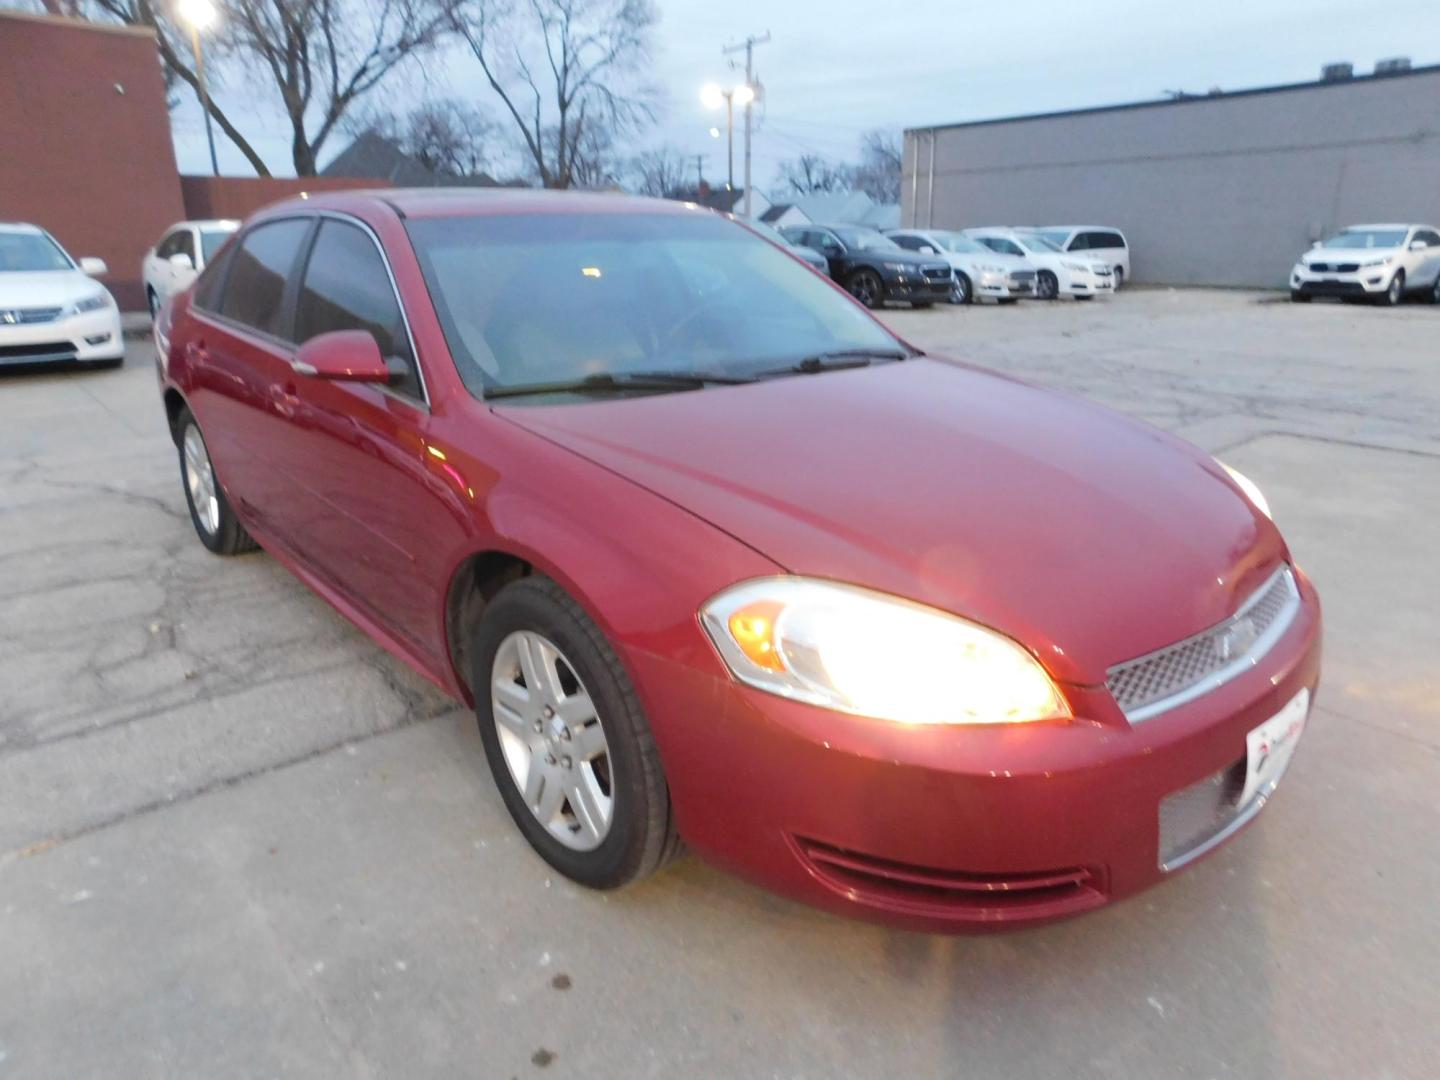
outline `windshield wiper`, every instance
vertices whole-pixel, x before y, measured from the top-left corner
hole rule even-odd
[[[700,389],[709,384],[738,384],[752,381],[750,376],[736,376],[700,371],[648,371],[644,372],[598,373],[574,379],[490,387],[483,393],[486,399],[561,393],[608,393],[649,390]]]
[[[755,376],[759,378],[790,374],[812,374],[828,371],[869,366],[876,360],[901,361],[919,354],[897,349],[852,348],[824,352],[807,356],[787,366],[760,372]]]

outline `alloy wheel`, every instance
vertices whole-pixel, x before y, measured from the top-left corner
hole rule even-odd
[[[1404,282],[1403,272],[1396,272],[1387,289],[1386,301],[1389,306],[1396,306],[1400,304],[1403,298]]]
[[[970,302],[970,281],[964,274],[956,274],[953,280],[951,294],[951,303],[962,305]]]
[[[183,438],[183,454],[185,481],[197,519],[208,535],[214,536],[220,528],[220,505],[214,472],[204,440],[197,426],[192,423],[186,427]]]
[[[1055,275],[1048,271],[1040,271],[1037,280],[1037,297],[1044,300],[1054,300],[1058,294],[1058,281]]]
[[[610,755],[603,724],[591,697],[563,652],[550,639],[532,631],[515,631],[501,641],[492,666],[491,691],[493,716],[500,745],[510,776],[531,814],[557,841],[576,852],[597,849],[609,833],[614,811]]]
[[[850,291],[853,296],[869,309],[878,305],[880,285],[874,275],[868,272],[861,272],[854,277],[850,284]]]

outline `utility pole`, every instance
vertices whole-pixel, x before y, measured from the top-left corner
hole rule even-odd
[[[751,147],[752,133],[753,93],[751,100],[746,102],[744,120],[744,215],[747,219],[751,217],[752,205]],[[743,50],[745,54],[745,84],[754,91],[753,51],[755,46],[769,43],[772,37],[768,31],[761,35],[749,35],[743,42],[723,49],[723,55],[729,55]]]
[[[697,169],[697,193],[704,184],[703,169],[704,158],[708,155],[696,153],[695,158]]]

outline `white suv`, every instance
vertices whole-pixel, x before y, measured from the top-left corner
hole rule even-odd
[[[1114,287],[1118,290],[1130,277],[1130,252],[1127,239],[1119,229],[1103,226],[1038,226],[1032,230],[1048,239],[1063,251],[1080,254],[1088,258],[1104,260],[1111,265],[1114,279]]]
[[[1001,227],[964,229],[965,235],[1000,253],[1018,256],[1033,264],[1037,270],[1035,298],[1052,300],[1062,296],[1071,296],[1080,301],[1113,294],[1114,282],[1112,269],[1107,262],[1065,253],[1050,241],[1033,232]]]
[[[1317,243],[1294,266],[1290,280],[1291,300],[1306,303],[1316,296],[1336,296],[1346,299],[1372,299],[1391,306],[1400,304],[1407,293],[1421,293],[1440,304],[1440,230],[1428,225],[1374,224],[1349,226],[1328,239]]]
[[[233,220],[197,220],[180,222],[170,227],[158,243],[146,252],[142,260],[142,277],[145,287],[147,302],[152,319],[169,298],[189,287],[213,256],[238,228],[240,223]]]
[[[932,229],[895,229],[885,234],[902,248],[921,254],[938,254],[949,262],[954,273],[950,298],[952,303],[968,304],[977,298],[993,298],[999,303],[1012,303],[1020,297],[1035,293],[1036,268],[1023,258],[995,251],[958,232]]]

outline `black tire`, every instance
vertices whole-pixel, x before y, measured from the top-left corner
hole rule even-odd
[[[1393,307],[1398,306],[1404,301],[1406,277],[1403,269],[1397,269],[1385,293],[1381,294],[1378,302],[1384,306]]]
[[[471,684],[475,689],[475,709],[482,742],[493,776],[511,816],[530,844],[555,870],[578,883],[596,889],[613,889],[649,876],[675,857],[680,847],[664,773],[644,712],[629,678],[602,632],[565,591],[548,578],[532,576],[508,584],[488,603],[473,637]],[[579,851],[566,846],[549,833],[530,810],[508,767],[497,731],[490,691],[494,659],[506,638],[518,630],[541,634],[555,644],[592,700],[606,740],[613,816],[604,839],[593,850]]]
[[[153,288],[147,286],[147,305],[152,322],[158,317],[160,305],[156,294]]]
[[[1095,299],[1094,294],[1086,294],[1084,295],[1077,295],[1073,298],[1077,301],[1091,301]]]
[[[973,283],[965,273],[957,271],[954,275],[951,292],[950,302],[959,305],[968,305],[974,303]]]
[[[1313,298],[1309,295],[1297,290],[1291,290],[1290,295],[1291,301],[1295,303],[1310,303]]]
[[[997,298],[996,301],[997,305],[1004,306],[1014,305],[1018,303],[1018,298],[1014,297],[1009,297],[1007,298]]]
[[[1058,298],[1058,279],[1052,271],[1042,270],[1037,274],[1035,295],[1037,299],[1050,301]]]
[[[175,421],[175,437],[181,473],[182,487],[197,536],[208,550],[217,555],[230,556],[256,551],[259,546],[239,522],[218,479],[213,480],[218,521],[214,529],[209,528],[202,517],[193,495],[190,480],[190,467],[186,453],[187,430],[194,429],[203,444],[204,438],[195,419],[187,407],[182,407]]]
[[[1436,280],[1432,286],[1430,297],[1430,303],[1440,305],[1440,274],[1437,274]]]
[[[1125,279],[1125,273],[1123,267],[1119,266],[1115,266],[1113,270],[1114,282],[1114,290],[1117,291],[1123,286]]]
[[[878,274],[869,269],[859,269],[848,279],[847,288],[851,295],[869,309],[877,309],[884,305],[884,285]]]

